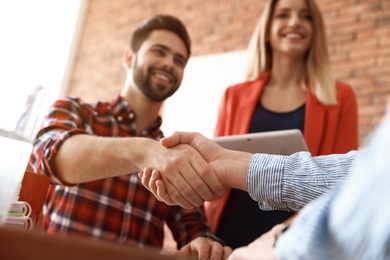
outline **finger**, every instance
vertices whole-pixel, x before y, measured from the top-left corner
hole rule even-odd
[[[168,205],[174,206],[172,205],[179,205],[175,203],[169,195],[166,190],[164,182],[160,180],[158,180],[156,181],[157,193],[158,197]],[[181,206],[180,204],[179,206]]]
[[[174,256],[184,256],[193,255],[195,252],[195,256],[197,256],[197,252],[196,251],[194,252],[191,250],[192,248],[191,244],[186,244],[188,245],[183,246],[181,249],[174,252],[173,253]]]
[[[193,184],[192,186],[197,190],[199,195],[201,196],[204,201],[209,201],[213,200],[217,196],[221,196],[224,192],[224,186],[220,181],[215,173],[206,161],[201,157],[195,157],[191,163],[191,165],[194,169],[198,176],[193,180],[188,181]]]
[[[207,162],[200,156],[198,152],[191,147],[187,145],[180,145],[176,150],[180,152],[182,160],[181,160],[176,163],[177,169],[172,169],[170,173],[171,178],[170,183],[174,184],[175,188],[171,187],[168,182],[164,180],[168,193],[174,201],[178,202],[177,200],[183,201],[183,198],[194,206],[197,207],[202,206],[206,199],[210,200],[215,197],[212,192],[209,188],[207,184],[199,175],[204,175],[204,173],[198,173],[194,167],[194,164],[203,164],[203,166],[197,166],[197,169],[206,168],[210,168]],[[172,172],[176,170],[176,173]],[[176,190],[179,192],[178,194]]]
[[[164,185],[164,193],[159,194],[157,190],[157,186],[156,185],[154,191],[157,196],[161,198],[165,201],[166,197],[165,193],[171,198],[166,201],[170,204],[179,205],[187,209],[191,209],[200,205],[204,202],[199,196],[193,189],[189,183],[184,179],[180,172],[174,173],[171,172],[171,174],[177,176],[171,180],[164,177],[161,173],[159,180],[161,181],[160,188]],[[188,194],[187,195],[182,194]],[[195,201],[195,203],[192,202]]]
[[[193,209],[194,207],[198,207],[198,204],[195,204],[191,201],[186,198],[191,197],[196,197],[200,198],[192,188],[192,187],[187,184],[187,187],[183,188],[184,191],[180,192],[170,181],[164,181],[165,186],[166,190],[170,197],[174,202],[175,204],[179,205],[184,208],[189,209]],[[186,196],[186,195],[182,193],[190,194]]]
[[[196,185],[195,190],[198,191],[204,201],[209,201],[213,200],[217,196],[221,196],[224,192],[224,187],[212,169],[207,163],[202,156],[202,154],[197,157],[189,157],[196,161],[191,164],[197,174],[202,178],[203,182],[199,182],[198,176],[192,176],[192,179],[187,179],[191,186]],[[197,138],[204,138],[201,134],[197,133],[189,132],[174,132],[171,136],[162,138],[159,143],[167,148],[175,146],[179,144],[187,144],[192,145],[192,142]],[[191,177],[191,175],[188,176]]]
[[[180,193],[176,193],[172,194],[172,191],[168,190],[168,192],[175,201],[179,200],[182,201],[184,200],[187,201],[195,207],[199,207],[202,206],[205,201],[204,197],[207,197],[207,193],[205,193],[205,189],[207,191],[206,192],[210,193],[209,189],[204,187],[204,186],[208,187],[207,186],[203,181],[199,181],[200,178],[192,178],[188,176],[190,175],[186,175],[187,186],[184,188],[179,188],[179,186],[175,187],[175,189]],[[202,183],[200,184],[195,184],[197,183]]]
[[[164,183],[160,178],[160,176],[158,170],[153,170],[152,173],[152,175],[150,179],[149,186],[153,193],[160,201],[164,202],[168,205],[174,206],[172,205],[177,205],[170,197],[168,193],[166,191]],[[159,182],[159,186],[158,184]]]
[[[171,147],[175,146],[179,144],[180,144],[180,133],[178,132],[174,132],[171,136],[165,137],[164,137],[160,140],[160,144],[168,148]]]
[[[192,203],[199,206],[203,204],[205,200],[206,201],[210,201],[214,199],[215,195],[212,190],[211,190],[207,181],[212,178],[206,176],[214,175],[213,171],[209,168],[207,162],[204,161],[203,158],[199,158],[193,157],[189,164],[191,165],[192,169],[183,176],[184,178],[192,188],[193,192],[188,190],[182,190],[182,195],[186,197]]]
[[[231,255],[233,251],[233,249],[227,246],[224,246],[223,249],[223,254],[222,259],[226,260]]]
[[[174,177],[176,177],[171,180],[167,178],[163,175],[159,173],[158,178],[163,183],[159,184],[164,186],[164,193],[158,194],[157,188],[153,189],[156,195],[164,200],[166,200],[167,204],[178,205],[184,208],[188,209],[192,209],[195,207],[201,206],[204,202],[180,173],[178,169],[181,167],[177,167],[177,169],[172,169],[167,171]],[[186,167],[188,173],[192,170],[191,167]],[[168,200],[166,196],[171,197]],[[188,194],[183,196],[183,193]],[[185,164],[189,165],[188,163]]]
[[[190,255],[195,256],[199,259],[213,259],[211,258],[210,257],[211,251],[210,244],[207,239],[201,239],[198,237],[185,246],[180,250],[175,252],[174,255]]]
[[[164,202],[168,205],[178,205],[184,208],[190,209],[194,208],[194,206],[183,198],[182,200],[176,199],[180,203],[176,203],[167,192],[164,181],[161,180],[161,177],[158,170],[153,170],[149,181],[148,186],[150,190],[155,196],[158,200]],[[181,196],[177,190],[173,185],[172,190],[177,194],[179,194],[176,196]]]
[[[159,178],[159,174],[158,170],[153,169],[152,172],[148,182],[148,186],[150,191],[155,195],[155,197],[161,201],[164,201],[160,198],[159,198],[157,190],[156,182]]]
[[[171,147],[175,146],[179,144],[190,144],[197,138],[202,136],[203,137],[200,133],[192,132],[179,132],[175,131],[171,136],[165,137],[160,140],[160,144],[166,147]]]
[[[191,160],[197,160],[198,162],[200,157],[203,164],[207,164],[196,150],[192,147],[188,145],[181,145],[173,148],[164,148],[167,155],[163,158],[167,162],[166,167],[161,167],[160,174],[165,184],[167,192],[174,201],[180,205],[184,204],[183,197],[195,207],[201,206],[205,200],[199,195],[197,189],[193,185],[195,179],[199,186],[204,186],[206,185],[191,164]]]
[[[209,188],[208,180],[213,186],[220,184],[219,188],[223,191],[223,186],[219,181],[219,180],[208,163],[192,146],[182,144],[172,149],[177,152],[180,152],[180,160],[175,161],[176,169],[172,169],[168,172],[170,177],[170,181],[175,184],[182,196],[195,206],[201,206],[204,202],[213,200],[216,195],[214,191]],[[172,193],[168,192],[172,198]],[[222,192],[219,190],[218,195]]]
[[[153,174],[151,173],[152,171],[150,168],[146,167],[145,167],[143,172],[140,174],[138,175],[141,175],[141,182],[147,190],[148,189],[156,198],[156,199],[163,202],[158,196],[157,191],[157,189],[155,183],[155,179],[153,179]]]
[[[149,182],[151,175],[151,169],[147,167],[145,167],[144,170],[138,173],[138,177],[141,179],[141,183],[145,186],[144,187],[150,191],[151,191],[150,187],[149,186]]]
[[[192,158],[188,162],[192,168],[183,175],[185,179],[200,197],[203,201],[199,201],[197,197],[194,197],[189,194],[188,195],[184,194],[182,195],[189,199],[192,204],[200,206],[205,201],[209,201],[213,200],[217,196],[222,195],[224,191],[224,187],[216,175],[211,167],[205,159],[198,152],[193,150],[192,152],[188,151],[188,155],[187,158]],[[184,189],[183,192],[187,192]]]
[[[208,251],[210,252],[210,256],[208,255],[204,255],[208,257],[209,258],[199,258],[202,259],[223,259],[223,249],[222,245],[218,242],[214,242],[211,244],[211,248]],[[206,253],[206,249],[205,252],[203,253]]]

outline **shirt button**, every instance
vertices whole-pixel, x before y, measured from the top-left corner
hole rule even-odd
[[[129,113],[128,118],[130,119],[134,119],[135,116],[134,113]]]
[[[117,121],[121,122],[123,118],[121,117],[123,116],[118,116],[117,119]]]

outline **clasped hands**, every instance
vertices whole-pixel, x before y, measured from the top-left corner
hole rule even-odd
[[[190,132],[176,132],[172,135],[164,138],[160,141],[161,145],[169,149],[180,145],[183,150],[188,149],[192,150],[195,149],[197,153],[181,153],[184,154],[191,154],[191,158],[186,158],[189,160],[176,160],[179,164],[187,163],[190,165],[176,165],[171,169],[175,168],[177,171],[165,172],[160,170],[147,167],[139,173],[142,184],[155,195],[157,199],[169,205],[178,205],[184,208],[192,208],[201,206],[206,201],[210,201],[216,197],[222,195],[225,188],[230,187],[247,191],[246,184],[246,173],[252,154],[248,153],[225,149],[213,141],[205,137],[198,133]],[[275,243],[277,239],[281,234],[286,225],[284,224],[279,224],[247,246],[239,248],[233,251],[228,247],[217,247],[213,248],[213,257],[217,255],[222,255],[222,259],[273,259],[277,259],[274,248]],[[175,253],[176,254],[187,254],[193,245],[191,243],[189,246]],[[214,251],[219,252],[216,255]]]
[[[184,150],[196,150],[196,153],[191,153],[193,158],[185,158],[188,160],[177,160],[175,162],[188,165],[176,165],[172,166],[179,171],[165,172],[161,169],[154,169],[147,167],[138,174],[143,185],[159,200],[169,205],[177,205],[188,209],[201,206],[206,201],[211,201],[217,196],[222,195],[226,187],[231,187],[241,189],[246,191],[246,172],[248,164],[252,154],[225,149],[213,141],[198,133],[192,132],[176,132],[172,135],[161,139],[160,144],[168,149],[179,145]],[[187,153],[182,152],[183,156]]]

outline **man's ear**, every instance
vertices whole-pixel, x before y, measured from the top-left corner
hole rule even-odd
[[[132,63],[134,52],[131,50],[129,49],[125,51],[122,58],[122,62],[125,69],[128,69],[132,67]]]

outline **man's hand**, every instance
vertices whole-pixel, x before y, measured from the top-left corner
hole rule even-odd
[[[277,224],[272,229],[255,240],[247,246],[235,249],[229,257],[228,260],[260,260],[258,259],[267,260],[278,260],[275,250],[274,246],[277,239],[282,233],[282,232],[286,226],[285,224]]]
[[[221,245],[220,243],[213,240],[209,238],[203,237],[198,237],[183,247],[179,250],[173,253],[173,255],[189,255],[194,256],[201,260],[206,259],[217,260],[221,259],[226,260],[233,250],[230,247]]]
[[[172,149],[178,146],[185,144],[192,146],[210,165],[217,178],[216,182],[220,182],[225,187],[230,187],[240,189],[246,191],[246,171],[252,154],[229,150],[223,148],[213,141],[205,137],[198,133],[186,132],[175,132],[172,136],[163,138],[160,143],[167,148]],[[192,182],[187,182],[193,189],[182,188],[181,188],[174,182],[166,182],[163,175],[170,175],[173,179],[174,172],[164,172],[160,169],[154,168],[152,169],[148,167],[138,174],[144,186],[152,192],[159,200],[171,205],[179,205],[185,208],[189,208],[197,205],[189,203],[199,199],[196,192],[201,186],[195,187]],[[212,176],[206,179],[207,176],[200,176],[208,185],[216,185],[209,182]],[[181,172],[183,178],[187,179],[187,172]],[[215,195],[223,195],[221,193]]]
[[[244,152],[226,149],[211,140],[196,132],[176,132],[168,137],[162,138],[160,141],[161,145],[170,148],[175,147],[180,144],[188,144],[197,150],[204,159],[208,162],[221,183],[225,188],[230,187],[240,189],[246,191],[246,173],[249,162],[253,154]]]
[[[146,168],[142,171],[138,173],[139,178],[140,178],[142,183],[159,201],[164,202],[168,205],[172,206],[177,205],[179,205],[184,208],[189,208],[193,207],[193,205],[183,198],[184,203],[180,204],[176,203],[170,196],[166,190],[165,185],[160,176],[160,174],[158,170],[154,169],[153,170],[147,167],[144,167]],[[179,194],[178,190],[176,193]]]
[[[172,202],[168,203],[171,205],[180,205],[185,208],[192,208],[201,206],[206,201],[214,200],[214,197],[223,193],[224,189],[222,184],[207,161],[200,155],[198,151],[191,146],[186,144],[180,144],[170,148],[163,147],[157,142],[154,148],[151,147],[155,152],[143,161],[143,165],[159,170],[161,180],[164,181],[166,192],[171,195]]]

